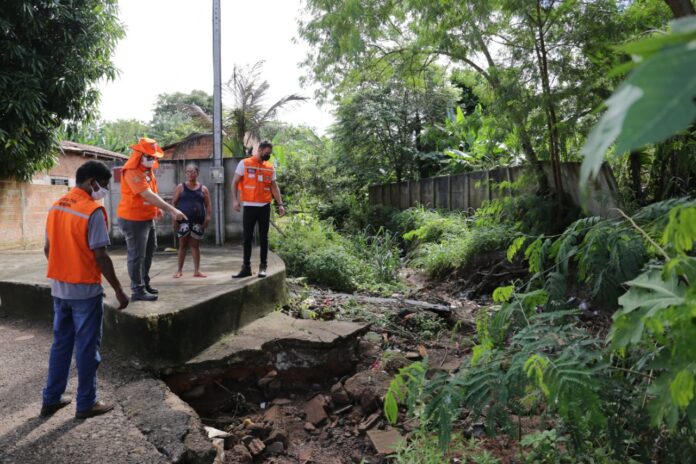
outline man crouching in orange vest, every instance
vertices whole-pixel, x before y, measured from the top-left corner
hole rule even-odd
[[[133,150],[129,159],[122,168],[121,198],[117,211],[119,226],[126,240],[127,248],[127,266],[131,284],[131,301],[157,301],[158,290],[150,286],[149,272],[154,251],[157,245],[156,239],[155,218],[161,214],[160,208],[168,211],[175,220],[186,220],[187,218],[182,212],[166,202],[159,196],[154,171],[159,165],[156,159],[163,157],[163,152],[155,140],[148,138],[140,138],[138,144],[130,146]]]
[[[128,300],[114,271],[112,262],[106,251],[109,241],[106,210],[94,200],[102,199],[106,194],[111,173],[108,167],[99,161],[87,161],[76,171],[76,186],[54,204],[48,215],[44,251],[48,260],[47,276],[50,280],[54,314],[53,325],[54,340],[50,352],[47,383],[43,393],[41,416],[49,416],[70,403],[69,399],[62,398],[67,384],[72,354],[74,349],[78,375],[76,402],[76,417],[82,419],[106,413],[114,406],[97,400],[96,384],[96,372],[101,359],[99,349],[101,340],[104,290],[101,283],[103,275],[115,290],[120,310],[128,306]]]
[[[269,162],[273,148],[270,142],[264,141],[259,144],[256,154],[240,162],[237,166],[233,182],[233,207],[235,211],[240,211],[241,207],[237,191],[241,191],[241,200],[244,207],[243,214],[243,266],[239,273],[232,276],[234,278],[239,278],[251,276],[251,251],[254,227],[258,222],[260,239],[260,266],[258,276],[260,278],[265,277],[267,272],[268,234],[270,222],[270,203],[274,198],[279,208],[279,215],[283,216],[285,212],[279,188],[277,184],[273,164]]]

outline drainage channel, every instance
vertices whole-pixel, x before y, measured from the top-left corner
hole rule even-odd
[[[169,388],[197,412],[211,437],[218,438],[218,446],[224,448],[224,463],[250,462],[301,463],[373,463],[383,461],[367,433],[382,419],[381,400],[390,380],[386,373],[370,369],[377,346],[360,338],[368,328],[364,326],[333,338],[288,337],[258,344],[256,349],[240,349],[239,344],[223,343],[162,378]]]

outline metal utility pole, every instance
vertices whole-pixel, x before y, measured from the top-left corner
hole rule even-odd
[[[214,70],[213,133],[213,167],[211,170],[211,180],[215,185],[213,196],[213,209],[215,220],[215,233],[216,245],[223,245],[225,238],[224,189],[224,168],[222,160],[222,114],[221,91],[221,33],[220,0],[213,0],[213,66]]]

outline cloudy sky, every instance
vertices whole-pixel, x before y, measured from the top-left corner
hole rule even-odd
[[[126,37],[120,41],[113,59],[120,72],[118,79],[100,84],[102,96],[100,108],[101,118],[105,120],[132,118],[147,121],[151,118],[154,102],[158,93],[184,92],[199,89],[212,94],[213,75],[212,60],[212,0],[119,0],[120,17],[126,28]],[[234,64],[247,65],[265,59],[264,77],[270,84],[268,104],[287,94],[298,93],[313,98],[313,88],[302,88],[299,79],[305,72],[298,64],[306,57],[306,44],[292,40],[297,38],[297,19],[301,12],[301,0],[254,0],[249,2],[221,0],[222,42],[221,46],[223,83],[231,75]],[[333,120],[329,108],[319,108],[313,100],[282,112],[279,119],[296,124],[306,124],[323,133]]]

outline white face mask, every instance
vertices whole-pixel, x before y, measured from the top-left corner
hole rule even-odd
[[[152,167],[154,163],[154,159],[148,158],[144,156],[141,159],[141,163],[144,167],[148,168],[152,168]]]
[[[92,198],[97,201],[102,199],[106,197],[108,194],[108,189],[101,187],[97,182],[98,190],[94,190],[94,187],[91,194]]]

